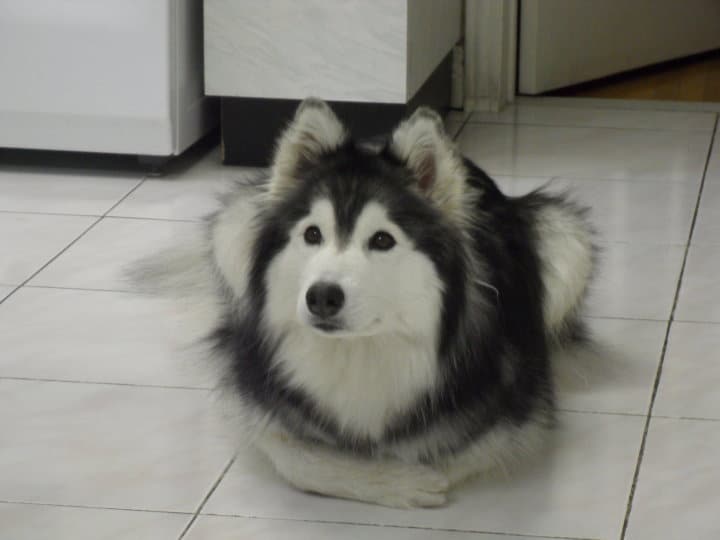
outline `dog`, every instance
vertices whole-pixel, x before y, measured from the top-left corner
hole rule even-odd
[[[580,314],[594,267],[593,232],[584,210],[564,197],[539,190],[517,198],[506,197],[482,170],[460,154],[444,131],[440,115],[420,107],[381,143],[356,142],[326,102],[306,99],[280,137],[266,178],[239,186],[223,198],[221,210],[209,217],[201,238],[156,255],[135,267],[134,277],[162,291],[194,296],[213,321],[207,341],[212,355],[222,361],[226,386],[237,398],[252,443],[269,459],[280,476],[300,490],[394,507],[431,507],[445,504],[450,488],[483,472],[523,460],[540,450],[554,424],[554,390],[550,358],[555,352],[585,339]]]

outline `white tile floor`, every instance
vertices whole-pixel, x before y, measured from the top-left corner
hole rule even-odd
[[[217,411],[208,377],[187,346],[191,340],[176,305],[136,295],[119,275],[123,264],[157,248],[173,235],[192,234],[197,219],[214,207],[213,193],[228,180],[248,173],[241,168],[221,167],[217,150],[178,165],[163,179],[130,172],[0,165],[0,540],[41,539],[284,539],[517,540],[532,538],[663,540],[720,538],[720,352],[720,135],[713,140],[718,117],[714,112],[653,110],[623,102],[541,101],[523,103],[500,114],[475,114],[467,122],[456,116],[448,122],[462,149],[495,176],[504,190],[517,195],[547,182],[550,189],[571,189],[576,199],[592,207],[603,250],[601,269],[590,300],[588,320],[604,347],[599,356],[561,360],[560,425],[552,452],[505,480],[479,481],[456,492],[451,503],[442,509],[401,511],[306,495],[286,487],[254,453],[241,449]]]

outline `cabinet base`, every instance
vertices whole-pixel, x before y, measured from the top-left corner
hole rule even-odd
[[[268,165],[272,155],[276,138],[291,118],[300,100],[233,97],[221,97],[222,156],[225,164],[263,167]],[[448,111],[451,97],[451,76],[452,54],[448,54],[410,101],[404,103],[330,102],[337,115],[357,138],[367,138],[387,133],[418,107],[422,105],[433,107],[443,115]]]

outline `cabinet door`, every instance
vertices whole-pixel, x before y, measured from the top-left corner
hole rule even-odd
[[[519,75],[519,93],[534,94],[591,80],[631,69],[714,49],[720,48],[720,2],[712,0],[522,0],[520,12]]]

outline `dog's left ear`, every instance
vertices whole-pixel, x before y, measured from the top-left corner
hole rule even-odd
[[[293,119],[277,141],[275,153],[271,167],[272,171],[270,185],[271,194],[278,194],[293,186],[297,180],[296,175],[301,165],[314,163],[325,154],[337,149],[348,140],[349,134],[345,128],[326,102],[316,98],[307,98],[300,104]]]
[[[445,132],[441,117],[434,111],[425,107],[419,107],[411,117],[401,123],[392,134],[388,150],[404,163],[411,171],[416,181],[416,187],[418,191],[441,208],[447,214],[456,217],[462,217],[463,196],[467,172],[462,159],[456,151],[452,142]]]

